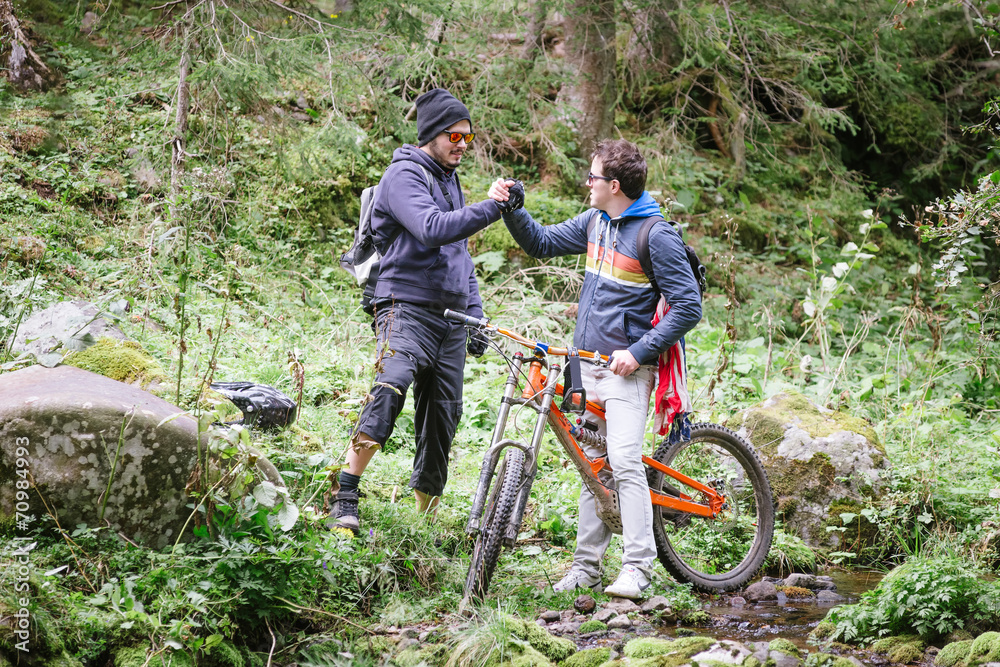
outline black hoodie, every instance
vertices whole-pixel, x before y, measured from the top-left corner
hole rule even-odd
[[[446,170],[425,152],[412,145],[405,145],[394,152],[392,163],[383,176],[377,190],[371,220],[377,243],[382,256],[374,299],[376,303],[389,301],[410,303],[441,312],[447,308],[482,317],[482,307],[472,261],[467,248],[467,237],[501,218],[496,202],[489,199],[467,206],[453,170]],[[425,168],[434,183],[429,183],[421,165]],[[454,206],[448,205],[446,190]],[[398,231],[398,236],[388,243]]]

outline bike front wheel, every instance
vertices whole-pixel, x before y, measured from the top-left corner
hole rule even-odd
[[[766,473],[753,447],[737,434],[719,425],[700,423],[691,427],[691,440],[675,443],[663,442],[653,455],[655,460],[721,493],[727,499],[723,509],[715,518],[706,518],[654,505],[654,537],[659,559],[667,571],[678,580],[692,583],[696,589],[708,592],[735,589],[747,582],[762,566],[770,549],[774,527],[774,503]],[[647,474],[650,488],[668,496],[687,495],[695,502],[708,504],[704,494],[680,483],[651,467]]]
[[[507,450],[485,506],[481,528],[476,538],[471,561],[464,589],[465,600],[481,599],[485,597],[501,551],[507,524],[516,504],[523,473],[524,453],[519,449],[512,447]]]

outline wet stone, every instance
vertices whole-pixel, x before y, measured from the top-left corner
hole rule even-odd
[[[560,620],[565,621],[569,621],[575,615],[573,610],[566,609],[560,612]]]
[[[833,580],[831,576],[817,576],[814,590],[836,590],[836,585]]]
[[[604,608],[613,610],[621,614],[636,612],[640,611],[640,607],[632,600],[619,598],[605,604]]]
[[[549,610],[541,613],[539,618],[547,623],[557,622],[563,619],[559,610]]]
[[[797,667],[801,664],[801,660],[797,657],[786,654],[779,651],[771,651],[769,655],[770,659],[773,660],[775,667]]]
[[[592,596],[584,594],[577,597],[574,601],[574,609],[583,614],[588,614],[594,611],[596,607],[596,602]]]
[[[830,590],[820,590],[817,594],[817,602],[824,603],[840,603],[846,600],[846,597],[834,592]]]
[[[419,631],[415,628],[409,627],[411,628],[404,628],[400,633],[403,638],[411,638],[415,639],[419,637]]]
[[[610,620],[608,624],[609,629],[616,630],[626,630],[632,628],[633,624],[630,618],[624,615],[619,615]]]
[[[606,623],[617,616],[618,616],[618,612],[616,610],[609,608],[603,608],[594,614],[593,619]]]
[[[663,611],[669,609],[670,605],[668,600],[662,596],[654,596],[644,603],[641,607],[641,611],[645,613],[656,611]]]
[[[749,586],[744,593],[745,598],[752,602],[767,600],[776,600],[778,597],[778,591],[773,583],[766,581],[761,581]]]
[[[400,640],[397,644],[397,651],[401,652],[411,647],[419,645],[421,643],[415,638],[411,638],[405,637]]]
[[[745,646],[737,642],[726,640],[722,640],[713,645],[709,649],[691,657],[691,663],[716,663],[738,665],[742,664],[745,659],[751,655],[751,651]]]
[[[739,607],[746,606],[747,602],[746,598],[740,596],[736,596],[730,599],[730,605],[735,607]]]
[[[816,582],[815,576],[807,574],[797,573],[793,573],[784,580],[784,586],[791,586],[809,589],[814,589]]]
[[[544,628],[548,626],[548,623],[542,618],[537,618],[535,622],[539,627],[543,627]]]

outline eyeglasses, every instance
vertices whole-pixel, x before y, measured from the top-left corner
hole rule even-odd
[[[450,143],[456,144],[464,138],[465,142],[468,144],[472,142],[476,135],[472,132],[468,133],[454,132],[449,132],[445,131],[440,134],[448,135]]]
[[[594,179],[610,182],[618,179],[606,176],[596,175],[592,173],[588,173],[587,184],[589,186],[593,185]]]

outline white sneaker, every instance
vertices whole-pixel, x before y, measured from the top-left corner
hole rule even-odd
[[[616,581],[605,589],[604,593],[610,596],[634,599],[642,599],[644,596],[643,591],[650,586],[650,580],[635,567],[627,564],[623,568]]]
[[[553,591],[558,592],[571,591],[580,588],[587,588],[592,590],[596,590],[601,586],[602,582],[600,576],[593,576],[588,574],[582,570],[574,567],[558,582],[553,587]]]

